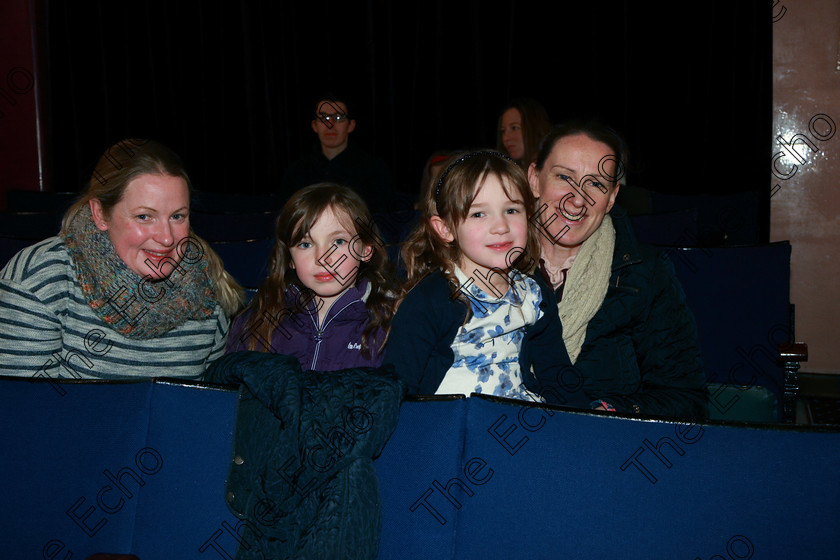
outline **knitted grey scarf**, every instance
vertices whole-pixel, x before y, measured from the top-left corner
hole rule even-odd
[[[88,304],[97,316],[122,335],[135,339],[149,339],[158,337],[192,319],[197,320],[205,319],[212,315],[217,305],[217,297],[207,272],[208,263],[196,242],[181,243],[181,262],[165,280],[146,280],[128,267],[116,253],[108,234],[96,228],[89,207],[84,207],[76,216],[65,232],[61,234],[75,267],[77,279]]]

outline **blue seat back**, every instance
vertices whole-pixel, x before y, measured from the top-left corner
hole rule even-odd
[[[193,191],[191,199],[191,210],[210,213],[230,213],[243,214],[267,212],[278,213],[285,201],[275,195],[254,195],[227,193],[220,193],[205,191]]]
[[[274,239],[258,239],[254,240],[223,242],[210,242],[210,245],[223,261],[226,271],[230,274],[245,288],[257,288],[268,275],[268,265],[270,254],[274,246]]]
[[[706,194],[689,195],[651,192],[652,213],[672,212],[695,208],[698,212],[698,235],[697,242],[685,245],[692,246],[729,246],[760,243],[759,220],[759,200],[758,193],[754,191],[714,195]]]
[[[21,250],[36,243],[36,240],[0,236],[0,269],[2,269],[8,262],[11,258]]]
[[[703,363],[709,382],[739,386],[763,386],[770,390],[781,404],[784,391],[783,370],[777,362],[778,344],[790,341],[790,263],[791,247],[786,241],[772,244],[737,247],[707,248],[673,248],[666,251],[674,265],[697,323]]]
[[[194,231],[205,240],[213,242],[224,241],[240,241],[270,238],[275,235],[274,228],[276,216],[274,212],[261,212],[244,214],[240,213],[211,213],[196,211],[190,211],[190,224]]]
[[[698,237],[698,228],[697,224],[698,214],[698,209],[689,209],[672,212],[637,215],[629,217],[634,231],[639,241],[650,244],[662,246],[690,247],[696,244]]]
[[[808,431],[779,427],[680,424],[549,410],[517,403],[473,398],[450,401],[403,403],[399,425],[375,465],[379,479],[383,521],[379,558],[585,558],[606,556],[633,559],[727,556],[730,549],[740,558],[832,558],[840,545],[838,502],[840,495],[840,432]],[[231,461],[236,392],[163,383],[62,383],[63,396],[45,382],[0,378],[0,420],[7,428],[0,436],[0,488],[4,497],[0,549],[6,559],[86,557],[97,552],[131,552],[146,560],[232,557],[246,530],[225,506],[225,479]],[[813,511],[820,511],[819,524],[813,521]]]
[[[60,231],[63,214],[58,212],[2,212],[0,216],[0,236],[14,237],[36,241],[57,235]]]
[[[5,559],[60,558],[85,558],[97,552],[132,552],[145,559],[199,558],[198,547],[220,527],[221,520],[237,522],[225,509],[224,481],[230,459],[236,392],[146,382],[134,383],[61,383],[58,390],[46,382],[37,383],[19,379],[1,379],[0,384],[0,418],[8,428],[0,438],[16,450],[12,453],[4,452],[0,464],[4,502],[16,507],[1,514],[0,549]]]
[[[6,191],[7,203],[6,209],[11,212],[55,212],[62,213],[68,209],[81,195],[76,192],[63,192],[43,191],[16,189],[11,189]]]

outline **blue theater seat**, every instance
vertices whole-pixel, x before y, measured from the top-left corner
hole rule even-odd
[[[0,217],[0,269],[4,266],[17,252],[44,239],[57,235],[60,231],[62,214],[57,212],[1,212]]]
[[[80,193],[76,192],[63,192],[43,191],[16,189],[11,189],[6,192],[7,206],[7,210],[11,212],[56,212],[63,213],[80,197]]]
[[[258,290],[257,288],[245,288],[245,305],[248,305],[251,301],[256,295]]]
[[[690,246],[730,246],[760,243],[758,220],[759,212],[759,200],[758,193],[754,191],[747,192],[711,195],[707,194],[692,195],[651,192],[651,207],[653,213],[672,212],[695,208],[698,212],[698,241]]]
[[[399,425],[376,463],[382,508],[381,559],[598,558],[644,559],[701,558],[783,558],[834,559],[840,546],[840,481],[840,428],[807,429],[775,425],[688,424],[569,411],[500,399],[477,398],[403,402]],[[0,547],[3,559],[84,558],[98,552],[132,553],[145,560],[232,558],[239,542],[248,543],[244,524],[225,507],[225,482],[232,453],[236,392],[224,389],[169,382],[61,382],[63,396],[48,381],[0,377],[0,422],[7,427],[0,435],[3,507]]]
[[[29,239],[35,241],[42,240],[58,234],[60,230],[63,214],[58,212],[1,212],[0,217],[0,236],[14,237],[22,239]]]
[[[37,240],[0,236],[0,269],[2,269],[8,262],[11,258],[21,250],[31,245],[35,244]]]
[[[191,211],[214,213],[225,213],[248,214],[266,212],[278,212],[285,201],[275,195],[248,195],[229,193],[219,193],[203,191],[193,191],[191,199]]]
[[[198,211],[190,211],[190,224],[194,231],[205,240],[213,242],[226,241],[239,241],[269,238],[275,235],[274,227],[277,214],[271,211],[245,214],[237,213],[210,213]]]
[[[790,264],[791,246],[787,241],[769,244],[737,247],[703,248],[672,248],[667,251],[686,294],[687,302],[697,321],[702,358],[711,389],[710,413],[712,418],[735,420],[773,421],[792,420],[795,399],[790,382],[779,362],[779,345],[792,342],[790,296]]]
[[[226,271],[230,274],[245,288],[257,288],[268,274],[268,261],[274,245],[274,239],[255,239],[253,240],[222,242],[210,242],[210,246],[221,257]]]
[[[406,210],[398,210],[386,213],[378,213],[373,215],[374,221],[386,245],[390,245],[397,244],[405,240],[412,229],[416,226],[420,219],[420,213],[412,209]]]
[[[386,213],[374,214],[373,218],[382,236],[384,247],[379,248],[385,250],[388,260],[394,265],[397,276],[402,279],[407,275],[405,267],[400,255],[401,245],[419,223],[421,217],[418,211],[411,209],[404,209]]]
[[[630,216],[630,220],[637,238],[641,242],[659,246],[682,247],[688,247],[697,246],[698,238],[698,209],[693,209],[674,211],[657,214],[646,214]]]
[[[145,560],[173,558],[205,558],[197,550],[219,525],[225,511],[223,483],[231,448],[235,392],[151,383],[60,383],[62,393],[45,381],[35,383],[19,379],[2,382],[0,418],[8,428],[3,435],[2,485],[18,512],[3,508],[0,550],[4,559],[65,558],[83,558],[98,552],[133,552]]]

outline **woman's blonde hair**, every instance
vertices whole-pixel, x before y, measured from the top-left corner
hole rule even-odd
[[[407,277],[402,290],[402,297],[431,272],[441,271],[450,282],[453,294],[460,293],[459,284],[454,275],[454,268],[462,256],[457,241],[446,242],[437,233],[432,224],[431,218],[438,215],[452,232],[464,221],[475,198],[489,176],[493,175],[499,179],[508,198],[512,200],[519,198],[524,204],[529,224],[535,209],[535,200],[524,171],[508,156],[494,151],[482,150],[453,156],[452,162],[441,175],[437,183],[430,185],[423,194],[418,208],[423,214],[420,222],[404,243],[401,253],[407,272]],[[536,229],[529,225],[526,246],[511,254],[510,267],[527,274],[533,271],[540,253]]]
[[[248,308],[250,314],[242,331],[252,333],[247,348],[258,350],[257,341],[270,340],[274,330],[289,316],[300,311],[301,300],[290,302],[286,300],[286,292],[291,286],[296,286],[306,302],[313,294],[300,281],[293,267],[290,248],[306,237],[324,210],[331,209],[348,232],[354,232],[362,245],[373,247],[369,260],[359,262],[359,270],[355,280],[368,279],[371,290],[365,303],[370,319],[362,334],[362,352],[368,359],[371,355],[370,343],[377,328],[387,332],[395,310],[395,301],[391,286],[395,284],[382,240],[368,207],[359,195],[349,187],[331,183],[317,183],[295,192],[285,204],[276,221],[274,248],[270,258],[269,273]],[[278,320],[264,320],[267,315]],[[382,351],[383,342],[376,351]]]
[[[106,217],[110,217],[113,208],[123,197],[128,184],[136,178],[146,174],[171,176],[183,179],[190,191],[191,183],[180,158],[172,150],[155,141],[140,139],[125,139],[108,148],[96,164],[86,192],[66,212],[62,220],[61,233],[67,233],[71,224],[82,210],[88,207],[91,199],[98,199]],[[210,279],[218,295],[219,303],[228,316],[234,315],[244,304],[244,293],[242,288],[225,270],[221,259],[211,248],[207,242],[202,239],[190,228],[189,236],[200,244],[208,261],[208,270]]]

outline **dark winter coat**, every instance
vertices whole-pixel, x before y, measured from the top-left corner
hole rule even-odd
[[[588,325],[584,342],[575,365],[584,376],[586,393],[593,399],[601,399],[613,405],[619,411],[678,417],[703,418],[707,416],[707,392],[694,317],[686,303],[685,296],[672,264],[665,254],[650,246],[638,242],[625,212],[616,206],[611,213],[616,236],[609,287],[603,303]]]
[[[224,356],[207,370],[205,379],[212,383],[241,384],[234,439],[234,451],[226,489],[228,505],[236,516],[245,521],[236,559],[376,559],[381,523],[378,484],[372,458],[379,455],[397,423],[404,386],[388,369],[361,368],[330,372],[301,371],[298,361],[291,356],[259,352],[239,352]]]

